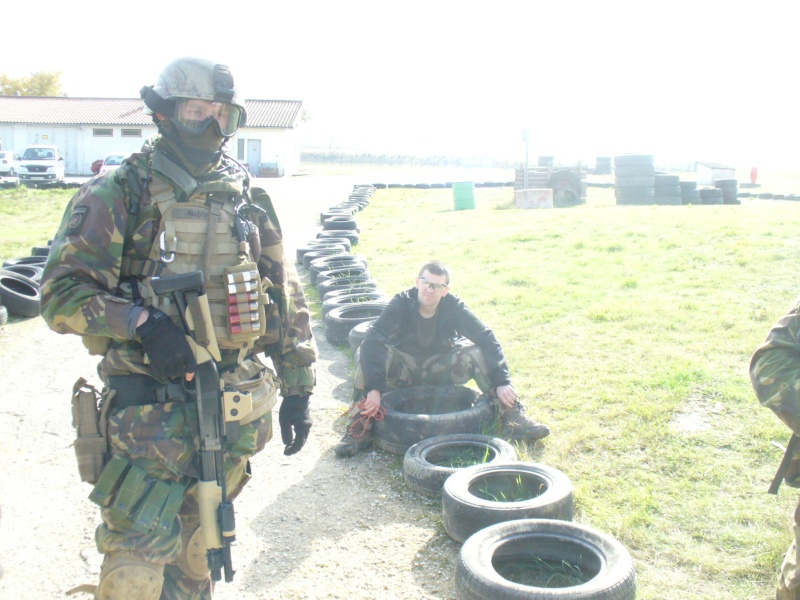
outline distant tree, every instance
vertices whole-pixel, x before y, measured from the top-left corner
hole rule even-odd
[[[42,71],[31,73],[31,76],[14,79],[0,72],[0,95],[11,96],[17,95],[24,96],[59,96],[63,95],[60,82],[61,72],[47,72]]]

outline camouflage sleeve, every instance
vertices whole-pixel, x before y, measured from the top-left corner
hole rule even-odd
[[[280,326],[282,333],[280,347],[272,346],[262,349],[271,356],[281,381],[281,393],[285,395],[312,392],[315,384],[315,373],[313,365],[317,357],[317,347],[312,333],[310,313],[300,281],[294,266],[284,255],[283,238],[278,220],[268,195],[257,187],[253,192],[253,200],[268,212],[266,216],[261,222],[259,229],[261,252],[259,260],[259,270],[262,275],[268,277],[273,285],[270,291],[271,298],[278,305],[281,321]]]
[[[51,329],[57,332],[127,339],[126,320],[133,304],[114,295],[119,279],[127,212],[123,190],[111,174],[91,180],[81,187],[68,204],[59,228],[53,240],[41,282],[41,314]]]
[[[757,397],[762,405],[771,409],[795,433],[800,434],[800,301],[792,310],[784,316],[772,327],[765,341],[755,352],[751,359],[750,366],[751,381]]]

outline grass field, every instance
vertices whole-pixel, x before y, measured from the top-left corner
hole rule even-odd
[[[561,468],[574,482],[576,498],[576,520],[613,534],[629,548],[637,565],[640,598],[774,598],[774,581],[790,537],[790,519],[798,493],[785,485],[777,498],[765,493],[782,453],[770,442],[784,443],[790,433],[769,410],[760,407],[749,385],[748,359],[774,321],[790,307],[800,288],[795,281],[800,250],[800,204],[743,199],[742,206],[614,207],[613,190],[590,188],[588,204],[574,209],[531,211],[512,210],[513,194],[508,188],[477,188],[475,210],[454,211],[451,190],[380,190],[374,194],[369,208],[357,216],[363,235],[355,251],[370,258],[370,271],[384,290],[395,292],[412,284],[416,268],[429,258],[443,259],[454,270],[453,289],[495,330],[507,353],[514,379],[531,414],[554,429],[541,450],[525,457]]]
[[[379,189],[366,210],[357,214],[362,242],[352,250],[369,258],[370,271],[388,294],[411,286],[418,267],[429,258],[439,258],[453,267],[453,290],[496,332],[506,351],[515,383],[532,416],[549,424],[554,432],[536,451],[522,456],[562,469],[575,485],[576,520],[614,535],[632,552],[638,573],[638,599],[757,599],[774,597],[774,581],[790,537],[790,518],[799,493],[784,485],[776,498],[765,493],[782,454],[771,442],[785,443],[790,433],[771,412],[758,406],[747,373],[749,358],[775,320],[791,306],[800,289],[796,276],[800,254],[800,203],[744,199],[741,206],[617,207],[611,189],[589,188],[588,204],[571,209],[524,211],[513,208],[513,192],[508,188],[477,188],[475,210],[453,211],[452,190]],[[23,256],[53,235],[71,191],[27,191],[0,190],[0,257]],[[762,190],[783,193],[800,193],[800,173],[762,174]]]

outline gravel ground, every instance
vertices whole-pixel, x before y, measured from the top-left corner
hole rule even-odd
[[[453,570],[459,546],[442,530],[440,502],[414,494],[406,486],[401,473],[402,457],[372,451],[351,459],[338,459],[331,450],[343,433],[343,414],[352,387],[352,371],[346,354],[326,343],[321,323],[314,322],[320,353],[317,388],[312,400],[314,424],[309,441],[299,455],[284,457],[279,435],[253,461],[254,478],[236,502],[237,540],[233,548],[235,582],[217,585],[215,599],[454,598]],[[96,583],[101,560],[92,538],[99,518],[95,507],[87,498],[91,486],[80,482],[71,445],[73,438],[69,398],[74,381],[81,375],[97,384],[96,360],[85,353],[78,337],[55,335],[38,318],[8,324],[0,333],[0,389],[4,390],[0,411],[0,506],[3,512],[0,527],[0,599],[50,599],[62,597],[75,586]],[[345,198],[358,178],[346,177],[309,177],[261,181],[275,200],[290,251],[313,237],[318,228],[318,213]]]

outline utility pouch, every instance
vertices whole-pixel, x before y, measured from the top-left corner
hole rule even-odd
[[[227,328],[230,339],[235,342],[246,342],[254,339],[266,333],[266,318],[264,306],[270,301],[265,290],[265,284],[261,279],[257,265],[251,262],[247,262],[239,265],[224,268],[224,280],[227,296]]]
[[[74,445],[80,477],[82,481],[94,484],[98,481],[108,456],[107,440],[101,432],[100,395],[94,387],[88,384],[84,378],[80,378],[73,387],[72,402],[72,421],[76,431],[76,439]]]

